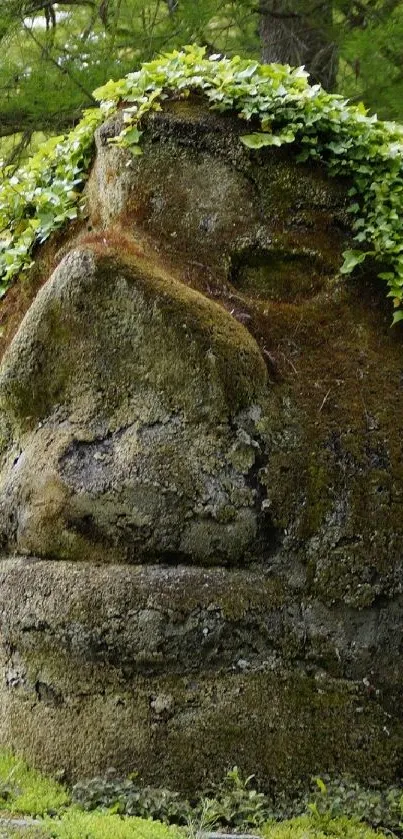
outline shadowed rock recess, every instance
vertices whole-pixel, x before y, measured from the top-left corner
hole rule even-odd
[[[62,247],[39,251],[33,276],[13,297],[5,332],[8,343],[0,371],[0,593],[1,665],[0,740],[46,770],[63,770],[71,780],[113,768],[125,773],[137,770],[146,782],[191,790],[236,764],[272,789],[291,785],[315,772],[350,772],[358,778],[391,782],[402,776],[403,709],[402,529],[403,465],[400,428],[403,414],[403,349],[400,329],[389,330],[390,314],[377,281],[367,273],[344,282],[336,278],[342,252],[352,240],[346,207],[347,183],[328,179],[320,167],[296,164],[287,150],[247,151],[238,140],[245,126],[237,119],[209,114],[195,101],[147,117],[142,156],[136,158],[106,141],[119,131],[119,116],[99,129],[95,164],[87,186],[88,218],[65,235]]]

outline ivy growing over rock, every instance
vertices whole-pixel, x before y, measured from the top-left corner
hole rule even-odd
[[[67,136],[51,137],[26,164],[15,172],[5,169],[0,184],[0,296],[4,295],[12,280],[32,266],[32,251],[36,245],[42,243],[67,221],[77,218],[80,211],[82,186],[93,155],[93,142],[95,129],[103,121],[103,114],[99,108],[87,110],[80,122]]]
[[[81,192],[91,160],[93,135],[97,126],[121,107],[123,111],[123,127],[119,137],[110,139],[136,155],[141,155],[142,118],[151,111],[160,109],[168,97],[185,98],[194,93],[203,95],[211,109],[221,112],[232,111],[254,128],[240,138],[242,143],[254,153],[265,147],[295,144],[297,161],[315,160],[324,163],[330,176],[346,176],[349,180],[350,210],[357,248],[345,252],[341,273],[348,274],[369,256],[380,264],[379,276],[385,281],[394,309],[393,324],[403,319],[403,125],[378,120],[375,114],[370,116],[362,104],[352,105],[340,96],[326,93],[319,85],[310,86],[305,69],[274,64],[263,65],[236,57],[230,59],[216,55],[206,56],[204,47],[190,46],[158,58],[118,81],[111,81],[94,92],[101,107],[87,111],[78,126],[66,137],[52,139],[19,171],[12,174],[6,171],[0,184],[0,291],[3,295],[13,279],[32,264],[32,252],[35,245],[42,242],[66,221],[78,215],[82,201]]]

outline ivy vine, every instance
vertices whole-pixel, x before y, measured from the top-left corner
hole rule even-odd
[[[4,296],[12,280],[32,266],[32,252],[36,244],[42,243],[68,220],[74,220],[80,212],[82,187],[93,156],[93,142],[95,129],[104,119],[101,109],[95,108],[86,111],[80,123],[66,136],[53,137],[43,144],[38,152],[23,166],[15,172],[10,169],[4,169],[0,183],[0,297]]]
[[[32,264],[32,252],[36,243],[41,243],[67,220],[76,218],[82,205],[82,189],[93,155],[93,137],[96,127],[122,107],[123,125],[119,136],[109,140],[137,155],[141,154],[142,118],[151,111],[161,110],[164,100],[172,96],[186,98],[194,91],[204,96],[210,108],[220,112],[231,111],[258,129],[240,137],[246,148],[257,151],[265,147],[295,144],[297,161],[315,160],[324,163],[330,176],[348,176],[351,186],[348,192],[356,249],[345,251],[340,273],[348,274],[369,256],[377,261],[394,307],[393,323],[403,320],[403,126],[396,123],[379,121],[375,115],[370,116],[362,103],[353,106],[341,96],[327,93],[318,85],[310,86],[305,69],[279,65],[263,65],[236,57],[230,59],[216,55],[206,56],[204,47],[190,46],[158,58],[118,81],[111,81],[93,93],[101,107],[85,112],[83,119],[69,135],[52,139],[15,174],[4,172],[0,185],[0,295],[4,294],[11,281]]]

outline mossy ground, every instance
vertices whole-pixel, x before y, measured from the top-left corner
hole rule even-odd
[[[20,836],[26,839],[93,839],[151,839],[176,839],[182,834],[179,829],[169,827],[159,822],[146,819],[120,816],[111,812],[84,812],[70,804],[70,795],[64,786],[28,767],[24,760],[7,752],[0,752],[0,836]],[[25,826],[17,816],[34,817],[36,822],[31,824],[29,817]],[[12,825],[15,816],[15,826]]]
[[[72,804],[68,791],[58,782],[42,775],[29,767],[22,759],[7,752],[0,752],[0,837],[23,837],[27,839],[181,839],[187,836],[194,839],[207,831],[213,831],[215,827],[203,825],[199,817],[191,820],[188,828],[169,826],[153,820],[120,815],[111,811],[96,810],[87,812]],[[336,839],[385,839],[386,833],[376,832],[363,823],[343,817],[333,818],[326,814],[322,815],[315,809],[312,813],[278,823],[270,822],[258,828],[246,828],[247,832],[260,835],[265,839],[325,839],[330,836]],[[26,825],[21,823],[21,816],[28,817]]]
[[[267,824],[263,830],[263,836],[267,839],[326,839],[326,837],[333,837],[333,839],[381,839],[386,835],[375,831],[361,823],[355,822],[344,817],[331,820],[314,816],[304,816],[288,820],[276,825]]]
[[[28,839],[85,839],[137,839],[161,839],[165,836],[186,836],[185,831],[180,832],[146,820],[130,818],[126,819],[114,815],[101,813],[83,813],[70,811],[60,820],[54,821],[46,827],[17,828],[6,836]],[[386,835],[372,830],[364,825],[345,819],[338,819],[323,825],[315,823],[314,819],[308,816],[289,820],[277,825],[267,825],[263,834],[266,839],[326,839],[331,836],[335,839],[386,839]]]
[[[39,823],[35,825],[11,827],[7,826],[7,837],[20,837],[26,839],[178,839],[183,836],[183,832],[179,830],[151,820],[129,817],[122,817],[116,814],[100,812],[86,813],[74,808],[70,808],[59,817],[53,818],[47,817]],[[0,832],[0,836],[5,835]]]
[[[10,752],[0,752],[0,809],[4,809],[24,815],[41,816],[52,811],[58,811],[69,803],[69,794],[63,786],[50,778],[44,776],[32,769],[20,758],[14,757]]]

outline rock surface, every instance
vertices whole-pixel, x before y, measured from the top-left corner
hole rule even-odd
[[[0,537],[8,549],[49,557],[119,561],[169,561],[174,556],[185,561],[236,562],[249,550],[256,554],[261,542],[258,530],[256,493],[251,474],[259,444],[250,436],[263,412],[256,399],[262,399],[267,375],[258,347],[244,327],[228,316],[217,304],[165,276],[139,257],[126,264],[121,259],[81,248],[65,257],[51,279],[38,294],[4,360],[0,380],[4,449],[3,485],[0,506]]]
[[[346,184],[328,180],[320,167],[298,166],[285,151],[249,152],[240,145],[241,122],[208,114],[196,102],[148,118],[141,159],[106,143],[119,129],[119,118],[103,126],[98,134],[96,160],[87,189],[89,219],[65,244],[54,273],[36,294],[3,359],[0,374],[0,540],[2,544],[0,614],[2,668],[0,738],[41,767],[77,778],[114,767],[159,784],[191,789],[235,764],[279,789],[315,772],[351,772],[361,779],[395,780],[401,775],[403,658],[402,524],[403,470],[401,440],[403,347],[399,330],[389,330],[390,315],[377,282],[369,274],[342,283],[336,276],[342,253],[351,238],[346,211]]]

